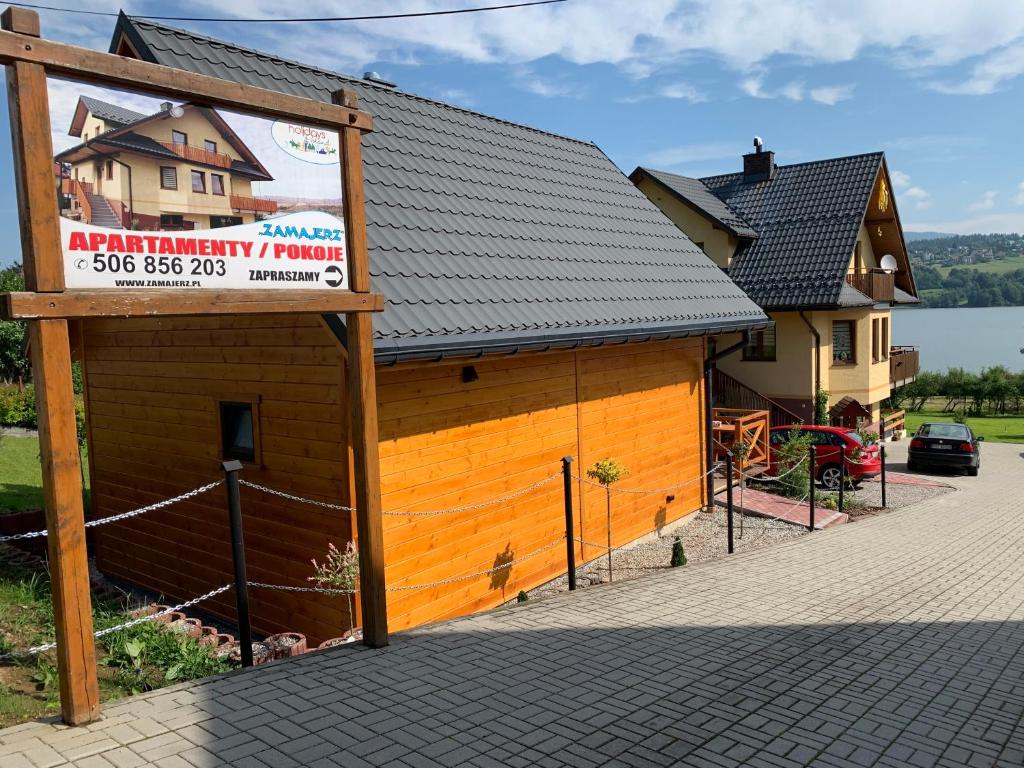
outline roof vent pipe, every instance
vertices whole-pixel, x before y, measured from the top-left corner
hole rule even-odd
[[[397,84],[385,79],[376,71],[365,71],[363,77],[363,79],[370,82],[390,88],[397,88]]]

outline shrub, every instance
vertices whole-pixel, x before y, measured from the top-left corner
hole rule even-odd
[[[674,542],[673,541],[671,560],[671,566],[675,567],[686,566],[687,560],[683,544],[680,537],[676,536]]]
[[[0,388],[0,426],[37,428],[36,400],[33,385],[27,385],[23,391],[16,387]]]
[[[172,682],[209,676],[230,669],[228,662],[217,658],[210,647],[202,644],[196,639],[150,621],[108,635],[104,640],[108,654],[101,663],[117,669],[116,678],[119,685],[134,694],[161,687]]]
[[[810,471],[808,457],[812,438],[810,434],[795,431],[790,434],[785,442],[775,448],[777,471],[781,478],[777,482],[782,493],[791,498],[801,499],[808,495],[810,484]]]

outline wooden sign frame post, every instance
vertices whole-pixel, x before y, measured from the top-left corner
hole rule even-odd
[[[84,524],[80,462],[74,410],[68,320],[77,318],[289,313],[345,313],[347,326],[349,400],[351,415],[364,640],[372,648],[388,644],[385,592],[375,376],[371,314],[383,310],[383,297],[370,291],[361,155],[361,134],[372,130],[372,117],[356,108],[356,95],[343,90],[334,95],[334,103],[325,103],[41,39],[38,13],[9,6],[0,17],[0,61],[6,68],[26,293],[0,294],[0,318],[27,320],[38,403],[40,445],[62,713],[65,723],[79,725],[95,720],[100,712]],[[339,132],[349,286],[349,290],[208,290],[128,291],[121,289],[65,290],[63,255],[55,184],[46,76],[62,76],[313,125]]]

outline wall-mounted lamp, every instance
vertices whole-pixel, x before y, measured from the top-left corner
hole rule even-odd
[[[676,500],[675,499],[675,495],[670,495],[666,496],[666,503],[671,503]]]
[[[471,383],[479,380],[479,376],[475,367],[471,365],[463,367],[462,372],[462,381],[465,383]]]

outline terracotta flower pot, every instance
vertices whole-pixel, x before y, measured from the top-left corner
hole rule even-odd
[[[288,658],[300,655],[308,651],[306,637],[300,633],[292,632],[285,632],[272,635],[265,639],[265,643],[272,647],[276,659]]]

